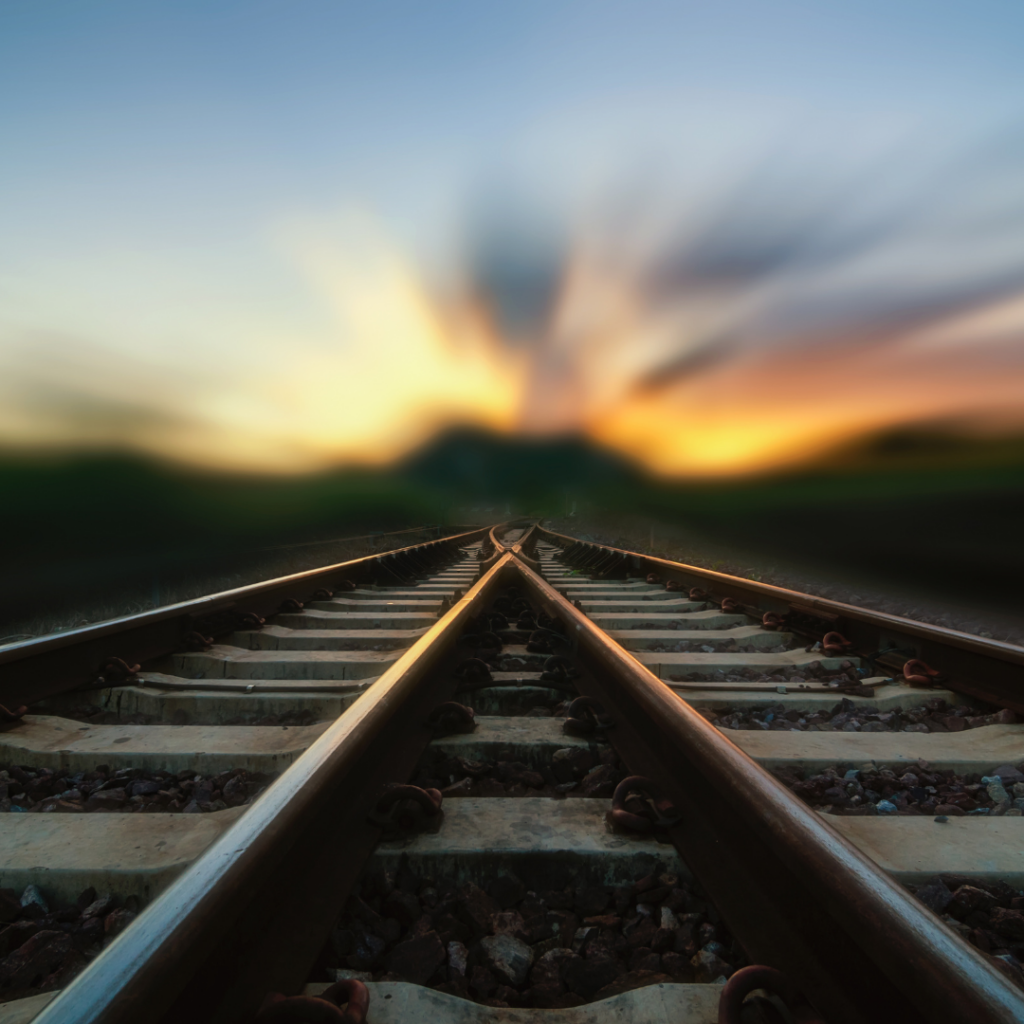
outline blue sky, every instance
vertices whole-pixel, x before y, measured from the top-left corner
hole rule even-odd
[[[466,193],[485,175],[523,168],[539,176],[549,161],[555,188],[571,191],[594,159],[622,158],[622,145],[635,141],[637,160],[675,148],[674,135],[703,130],[711,147],[746,129],[742,112],[856,123],[877,118],[924,130],[971,131],[972,124],[1020,114],[1024,75],[1020,54],[1024,9],[1014,3],[516,3],[47,3],[6,2],[0,15],[0,85],[6,154],[1,167],[4,221],[22,243],[43,245],[95,236],[144,243],[158,229],[163,239],[187,245],[253,228],[284,211],[357,200],[370,204],[404,232],[443,235]]]
[[[53,416],[76,393],[76,361],[132,365],[123,385],[192,426],[214,414],[195,397],[197,363],[227,388],[240,359],[261,364],[265,379],[274,377],[290,344],[306,352],[333,346],[337,322],[302,266],[314,235],[344,249],[352,210],[366,217],[428,284],[459,276],[477,212],[511,194],[527,195],[534,217],[572,233],[618,207],[663,194],[644,214],[654,221],[722,202],[734,184],[777,162],[811,182],[840,181],[861,200],[857,181],[870,175],[871,201],[912,193],[988,147],[1013,149],[1022,123],[1024,8],[1014,3],[515,3],[51,3],[7,1],[0,11],[0,363],[20,389],[18,422],[0,420],[0,437],[58,439],[83,428],[76,416]],[[981,192],[1009,188],[1007,172],[994,185],[973,183],[956,205],[974,210]],[[120,400],[96,382],[83,387],[93,412]],[[1017,261],[991,242],[995,274]],[[235,404],[269,401],[256,383]],[[117,442],[117,426],[107,424],[92,440]],[[1002,213],[974,213],[972,232]],[[47,376],[55,362],[70,367],[58,380]]]

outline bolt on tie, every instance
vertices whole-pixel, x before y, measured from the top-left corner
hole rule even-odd
[[[677,823],[682,817],[659,783],[641,776],[629,776],[618,784],[612,798],[613,808],[607,812],[606,819],[613,830],[647,834],[657,830],[663,830]]]
[[[741,1012],[745,1002],[754,1003],[754,1008],[768,1010],[760,1015],[765,1019],[778,1019],[779,1015],[778,999],[796,1024],[825,1024],[821,1017],[781,971],[762,965],[750,965],[734,972],[723,987],[719,1000],[717,1024],[739,1024],[749,1018]],[[769,997],[756,995],[748,999],[756,990],[764,990],[770,993]]]
[[[469,733],[475,731],[477,724],[474,709],[454,701],[448,701],[437,706],[430,712],[426,724],[433,729],[435,735],[445,735],[459,733]]]
[[[566,716],[563,726],[563,732],[570,735],[589,735],[608,729],[614,724],[605,711],[604,707],[596,698],[588,696],[581,696],[572,701],[566,712]]]
[[[369,988],[360,980],[352,979],[334,983],[319,996],[302,995],[287,997],[279,993],[268,993],[252,1024],[364,1024],[370,1001]],[[340,1009],[347,1003],[346,1010]]]

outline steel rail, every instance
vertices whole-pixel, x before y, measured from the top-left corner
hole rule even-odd
[[[190,1021],[249,1022],[267,992],[299,990],[379,832],[365,818],[385,781],[405,781],[432,734],[422,726],[429,709],[450,696],[456,681],[434,670],[471,618],[476,615],[513,557],[508,553],[299,757],[252,807],[35,1018],[35,1024],[113,1024]]]
[[[430,737],[422,724],[430,709],[453,695],[455,680],[439,669],[454,652],[455,640],[498,588],[515,582],[568,628],[584,671],[578,689],[601,700],[616,721],[608,737],[629,767],[663,781],[685,816],[670,838],[713,897],[734,934],[754,959],[784,971],[833,1024],[865,1024],[876,1021],[1024,1021],[1024,997],[977,952],[962,941],[576,609],[530,567],[516,547],[529,546],[538,531],[527,531],[450,611],[333,724],[229,830],[36,1018],[38,1024],[120,1024],[127,1021],[248,1021],[266,992],[299,990],[379,832],[365,818],[385,782],[407,780]],[[475,539],[481,531],[450,540]]]
[[[531,523],[524,523],[518,520],[513,520],[491,526],[488,532],[488,539],[493,548],[493,553],[479,564],[481,573],[490,569],[505,552],[515,550],[520,547],[522,538],[511,545],[505,543],[502,536],[512,529],[522,527],[528,535],[534,528],[535,524]]]
[[[715,600],[726,596],[746,602],[751,613],[796,611],[801,614],[818,615],[829,629],[839,629],[860,651],[877,652],[891,647],[905,652],[901,658],[920,658],[950,677],[950,688],[1024,713],[1024,647],[914,620],[665,559],[577,539],[538,526],[536,534],[570,553],[603,552],[616,557],[614,563],[623,573],[629,567],[644,574],[653,572],[707,589]]]
[[[538,575],[543,576],[542,566],[535,553],[536,542],[538,538],[537,523],[532,523],[514,544],[511,550],[514,555],[526,564]]]
[[[307,601],[311,592],[333,579],[367,575],[415,558],[415,552],[451,551],[486,534],[484,528],[281,577],[78,628],[0,647],[0,703],[9,707],[27,704],[89,683],[105,660],[114,656],[131,663],[141,663],[177,650],[184,634],[211,621],[215,626],[219,613],[251,612],[264,616],[277,612],[283,599],[293,597]],[[407,579],[410,574],[395,573],[398,579]]]
[[[579,687],[602,700],[616,722],[608,737],[630,768],[666,782],[685,820],[670,832],[675,845],[713,897],[734,934],[754,960],[784,971],[832,1024],[865,1024],[881,1021],[990,1024],[1024,1021],[1024,994],[967,944],[708,722],[524,563],[514,563],[529,594],[562,620],[576,640],[578,656],[591,672]]]
[[[519,521],[511,521],[492,528],[490,532],[491,541],[495,544],[497,550],[503,550],[510,551],[537,573],[543,575],[540,562],[528,551],[536,545],[538,523],[534,522],[523,523]],[[505,543],[500,535],[521,526],[524,531],[520,537],[510,545]]]

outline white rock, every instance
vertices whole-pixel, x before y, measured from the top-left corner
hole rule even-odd
[[[468,953],[468,949],[462,942],[456,941],[451,941],[447,947],[448,963],[450,968],[460,974],[465,975],[467,969]]]
[[[1009,798],[999,776],[986,776],[982,778],[982,783],[986,786],[986,790],[989,797],[995,804],[1005,804],[1009,805]]]
[[[20,902],[21,906],[26,907],[32,904],[36,904],[43,910],[44,914],[49,914],[49,909],[38,887],[33,884],[29,884],[24,890],[20,898]]]
[[[696,955],[692,957],[690,962],[695,972],[695,980],[699,983],[718,983],[718,978],[725,978],[725,972],[731,973],[731,967],[716,955],[708,950],[702,949]]]
[[[533,959],[533,952],[527,944],[509,934],[488,936],[481,940],[480,946],[488,966],[507,979],[512,986],[521,986],[526,982]]]
[[[350,980],[356,980],[364,982],[372,982],[372,973],[340,968],[327,968],[328,977],[334,982]]]

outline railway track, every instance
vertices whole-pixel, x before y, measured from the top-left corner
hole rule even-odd
[[[563,1021],[941,1021],[1024,1021],[1019,954],[1024,958],[1024,789],[1020,675],[1024,650],[674,563],[589,544],[523,524],[503,524],[0,650],[2,814],[0,818],[0,998],[0,1022],[336,1020]]]

